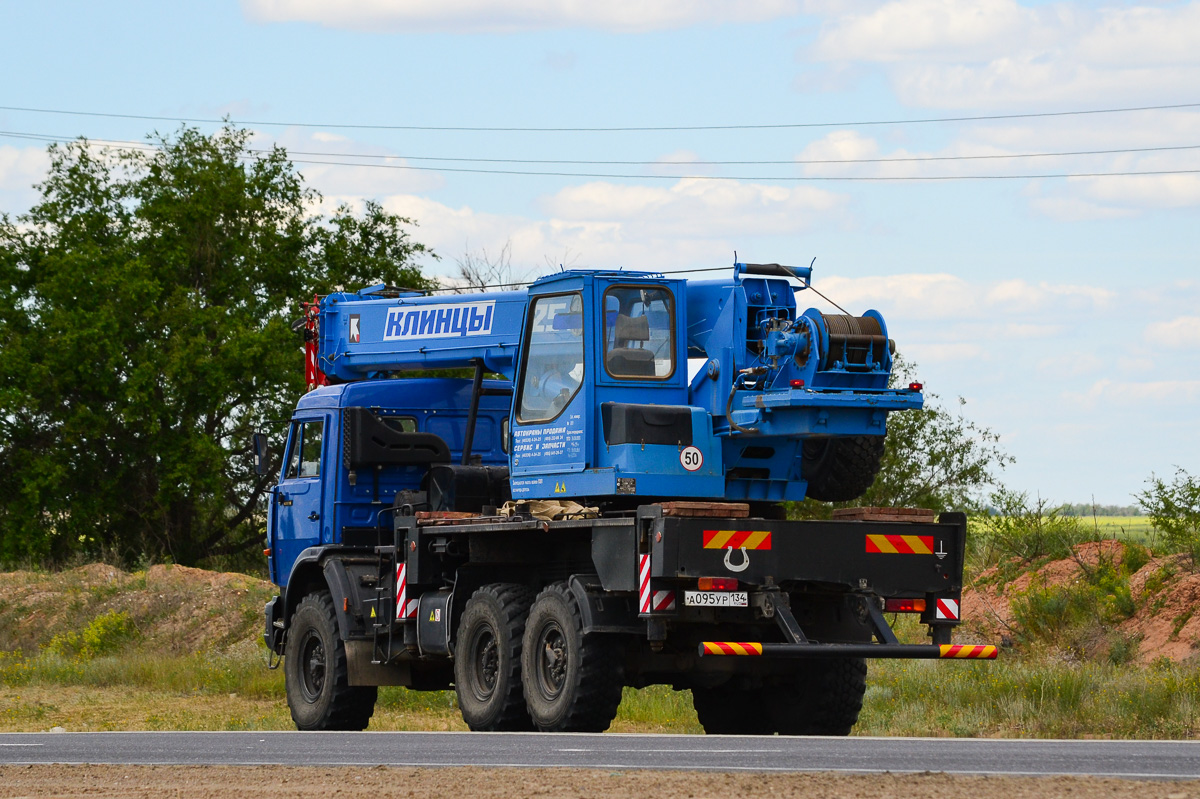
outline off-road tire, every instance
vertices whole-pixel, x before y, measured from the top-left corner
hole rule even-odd
[[[458,625],[454,664],[454,682],[461,714],[470,729],[477,731],[528,731],[534,728],[525,704],[521,676],[521,651],[526,619],[533,600],[533,590],[518,584],[495,583],[478,588],[467,602]]]
[[[852,436],[808,440],[803,444],[801,469],[802,475],[808,482],[807,498],[829,502],[850,501],[861,497],[872,484],[879,471],[885,447],[885,436]]]
[[[763,688],[736,688],[723,685],[711,688],[692,688],[693,707],[696,711],[698,719],[706,734],[713,735],[768,735],[775,732],[765,705]]]
[[[800,672],[783,680],[775,681],[764,690],[774,730],[784,735],[809,735],[842,736],[849,735],[861,711],[866,685],[867,663],[862,658],[834,658],[800,661]]]
[[[297,728],[301,730],[353,731],[366,729],[373,714],[378,689],[373,686],[353,686],[348,685],[346,649],[340,636],[332,598],[328,590],[307,594],[299,603],[290,623],[284,655],[285,682],[288,705]]]
[[[582,616],[576,600],[566,583],[555,583],[544,589],[535,600],[526,623],[522,656],[522,679],[526,704],[536,727],[543,732],[602,732],[609,727],[620,703],[624,681],[621,652],[617,641],[610,636],[582,633]]]

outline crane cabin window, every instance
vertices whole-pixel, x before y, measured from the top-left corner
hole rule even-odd
[[[581,295],[577,293],[538,297],[530,309],[529,324],[518,406],[518,421],[522,423],[549,421],[557,417],[575,396],[583,382],[584,370],[583,311]]]
[[[673,376],[675,368],[674,319],[673,294],[666,287],[614,286],[604,294],[605,323],[604,354],[605,368],[609,375],[617,379],[662,380]]]

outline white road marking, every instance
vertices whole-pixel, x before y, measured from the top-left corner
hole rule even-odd
[[[674,753],[695,752],[699,755],[738,755],[738,753],[752,753],[752,755],[777,755],[788,750],[780,749],[757,749],[751,752],[741,749],[608,749],[602,746],[602,749],[557,749],[556,752],[631,752],[641,756],[648,752],[669,752]]]

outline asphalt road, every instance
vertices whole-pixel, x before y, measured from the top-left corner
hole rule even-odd
[[[924,771],[983,775],[1079,775],[1159,779],[1200,779],[1200,741],[1087,741],[881,738],[804,738],[602,734],[474,733],[118,732],[110,733],[0,733],[0,764],[54,763],[224,765],[310,765],[325,766],[382,765],[415,767],[466,766],[791,772],[826,771],[865,773]]]

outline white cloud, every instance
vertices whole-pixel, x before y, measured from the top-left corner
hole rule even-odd
[[[1138,382],[1102,379],[1094,383],[1085,393],[1064,392],[1064,398],[1069,402],[1078,404],[1089,410],[1101,405],[1142,409],[1157,407],[1195,406],[1200,400],[1200,380],[1169,380]]]
[[[670,186],[623,185],[597,182],[567,188],[539,202],[544,211],[555,218],[572,222],[619,221],[628,229],[648,231],[663,237],[712,237],[792,234],[809,228],[819,219],[843,206],[845,196],[806,186],[788,187],[726,181],[684,179]]]
[[[388,210],[420,220],[417,238],[447,256],[479,248],[496,251],[511,241],[512,262],[523,267],[568,261],[581,266],[667,269],[691,265],[724,263],[741,237],[790,235],[838,217],[845,199],[840,195],[808,187],[777,187],[729,181],[682,180],[667,186],[621,185],[599,182],[567,187],[538,201],[545,215],[542,219],[480,212],[466,205],[455,209],[430,198],[407,194],[391,196],[383,203]]]
[[[976,0],[972,3],[953,0],[902,0],[885,4],[866,13],[844,15],[827,24],[816,45],[816,55],[827,60],[856,60],[894,62],[910,62],[916,57],[925,61],[952,62],[1000,56],[1005,52],[1007,43],[1038,25],[1036,13],[1008,0]]]
[[[977,361],[986,355],[986,350],[980,345],[976,343],[953,342],[949,343],[925,343],[917,342],[905,348],[905,352],[911,352],[914,362],[924,365],[933,365],[952,362]]]
[[[1078,197],[1066,196],[1040,197],[1031,199],[1030,204],[1034,210],[1054,220],[1064,222],[1073,222],[1128,217],[1136,214],[1135,210],[1107,207]]]
[[[0,209],[12,213],[20,213],[37,201],[38,193],[32,186],[46,177],[50,162],[44,147],[30,147],[20,148],[8,146],[0,146],[0,205]]]
[[[1143,208],[1166,208],[1190,206],[1200,204],[1200,174],[1168,174],[1157,175],[1083,178],[1075,179],[1082,183],[1085,194],[1102,201]]]
[[[820,290],[844,306],[858,308],[875,307],[885,313],[920,320],[974,320],[1007,318],[1006,327],[992,329],[991,334],[1017,338],[1048,337],[1062,329],[1055,323],[1010,321],[1015,318],[1035,316],[1050,311],[1057,313],[1102,311],[1110,307],[1117,297],[1115,293],[1103,287],[1042,282],[1035,285],[1023,280],[1009,280],[986,284],[971,283],[951,274],[917,274],[847,278],[834,276],[820,279]]]
[[[735,4],[722,0],[607,0],[601,3],[590,0],[421,0],[241,0],[244,11],[251,19],[262,22],[313,22],[328,27],[371,31],[398,32],[508,33],[517,31],[586,28],[622,33],[683,28],[703,24],[759,22],[798,14],[801,8],[800,0],[744,0]]]
[[[1200,350],[1200,316],[1182,316],[1169,321],[1152,323],[1146,327],[1143,338],[1148,342],[1156,346],[1174,349],[1193,349]]]
[[[1037,365],[1039,371],[1052,378],[1076,378],[1097,373],[1103,370],[1107,365],[1105,360],[1094,354],[1085,352],[1081,353],[1074,352],[1057,354],[1041,359]]]
[[[897,0],[864,11],[829,14],[813,51],[817,58],[831,63],[864,62],[884,64],[903,102],[928,107],[993,108],[1007,106],[1026,108],[1041,103],[1080,105],[1092,103],[1112,104],[1117,97],[1143,104],[1174,101],[1180,87],[1200,84],[1200,2],[1161,6],[1112,6],[1098,9],[1082,3],[1059,3],[1026,7],[1013,0]]]
[[[439,172],[411,168],[420,165],[391,155],[383,148],[358,142],[343,135],[324,131],[308,131],[289,129],[277,138],[261,133],[256,135],[255,144],[259,147],[268,147],[275,143],[283,147],[309,184],[324,195],[327,205],[343,202],[355,205],[363,198],[379,198],[396,194],[425,192],[441,188],[446,182]]]
[[[1058,221],[1079,221],[1128,217],[1149,210],[1200,205],[1200,174],[1186,174],[1186,170],[1200,171],[1200,150],[1183,149],[1136,152],[1139,148],[1169,147],[1192,141],[1200,119],[1199,113],[1136,114],[1132,125],[1120,126],[1090,124],[1077,120],[1046,125],[971,126],[961,137],[936,150],[884,149],[877,139],[852,130],[836,130],[806,145],[796,158],[806,175],[817,177],[900,178],[917,177],[1030,176],[1024,192],[1033,210]],[[1079,175],[1055,179],[1052,175]]]
[[[876,307],[886,314],[893,313],[921,319],[958,319],[971,317],[980,298],[978,289],[961,278],[948,274],[910,274],[903,275],[851,278],[818,276],[813,282],[823,293],[849,310]],[[797,297],[797,303],[811,302],[802,291]]]

